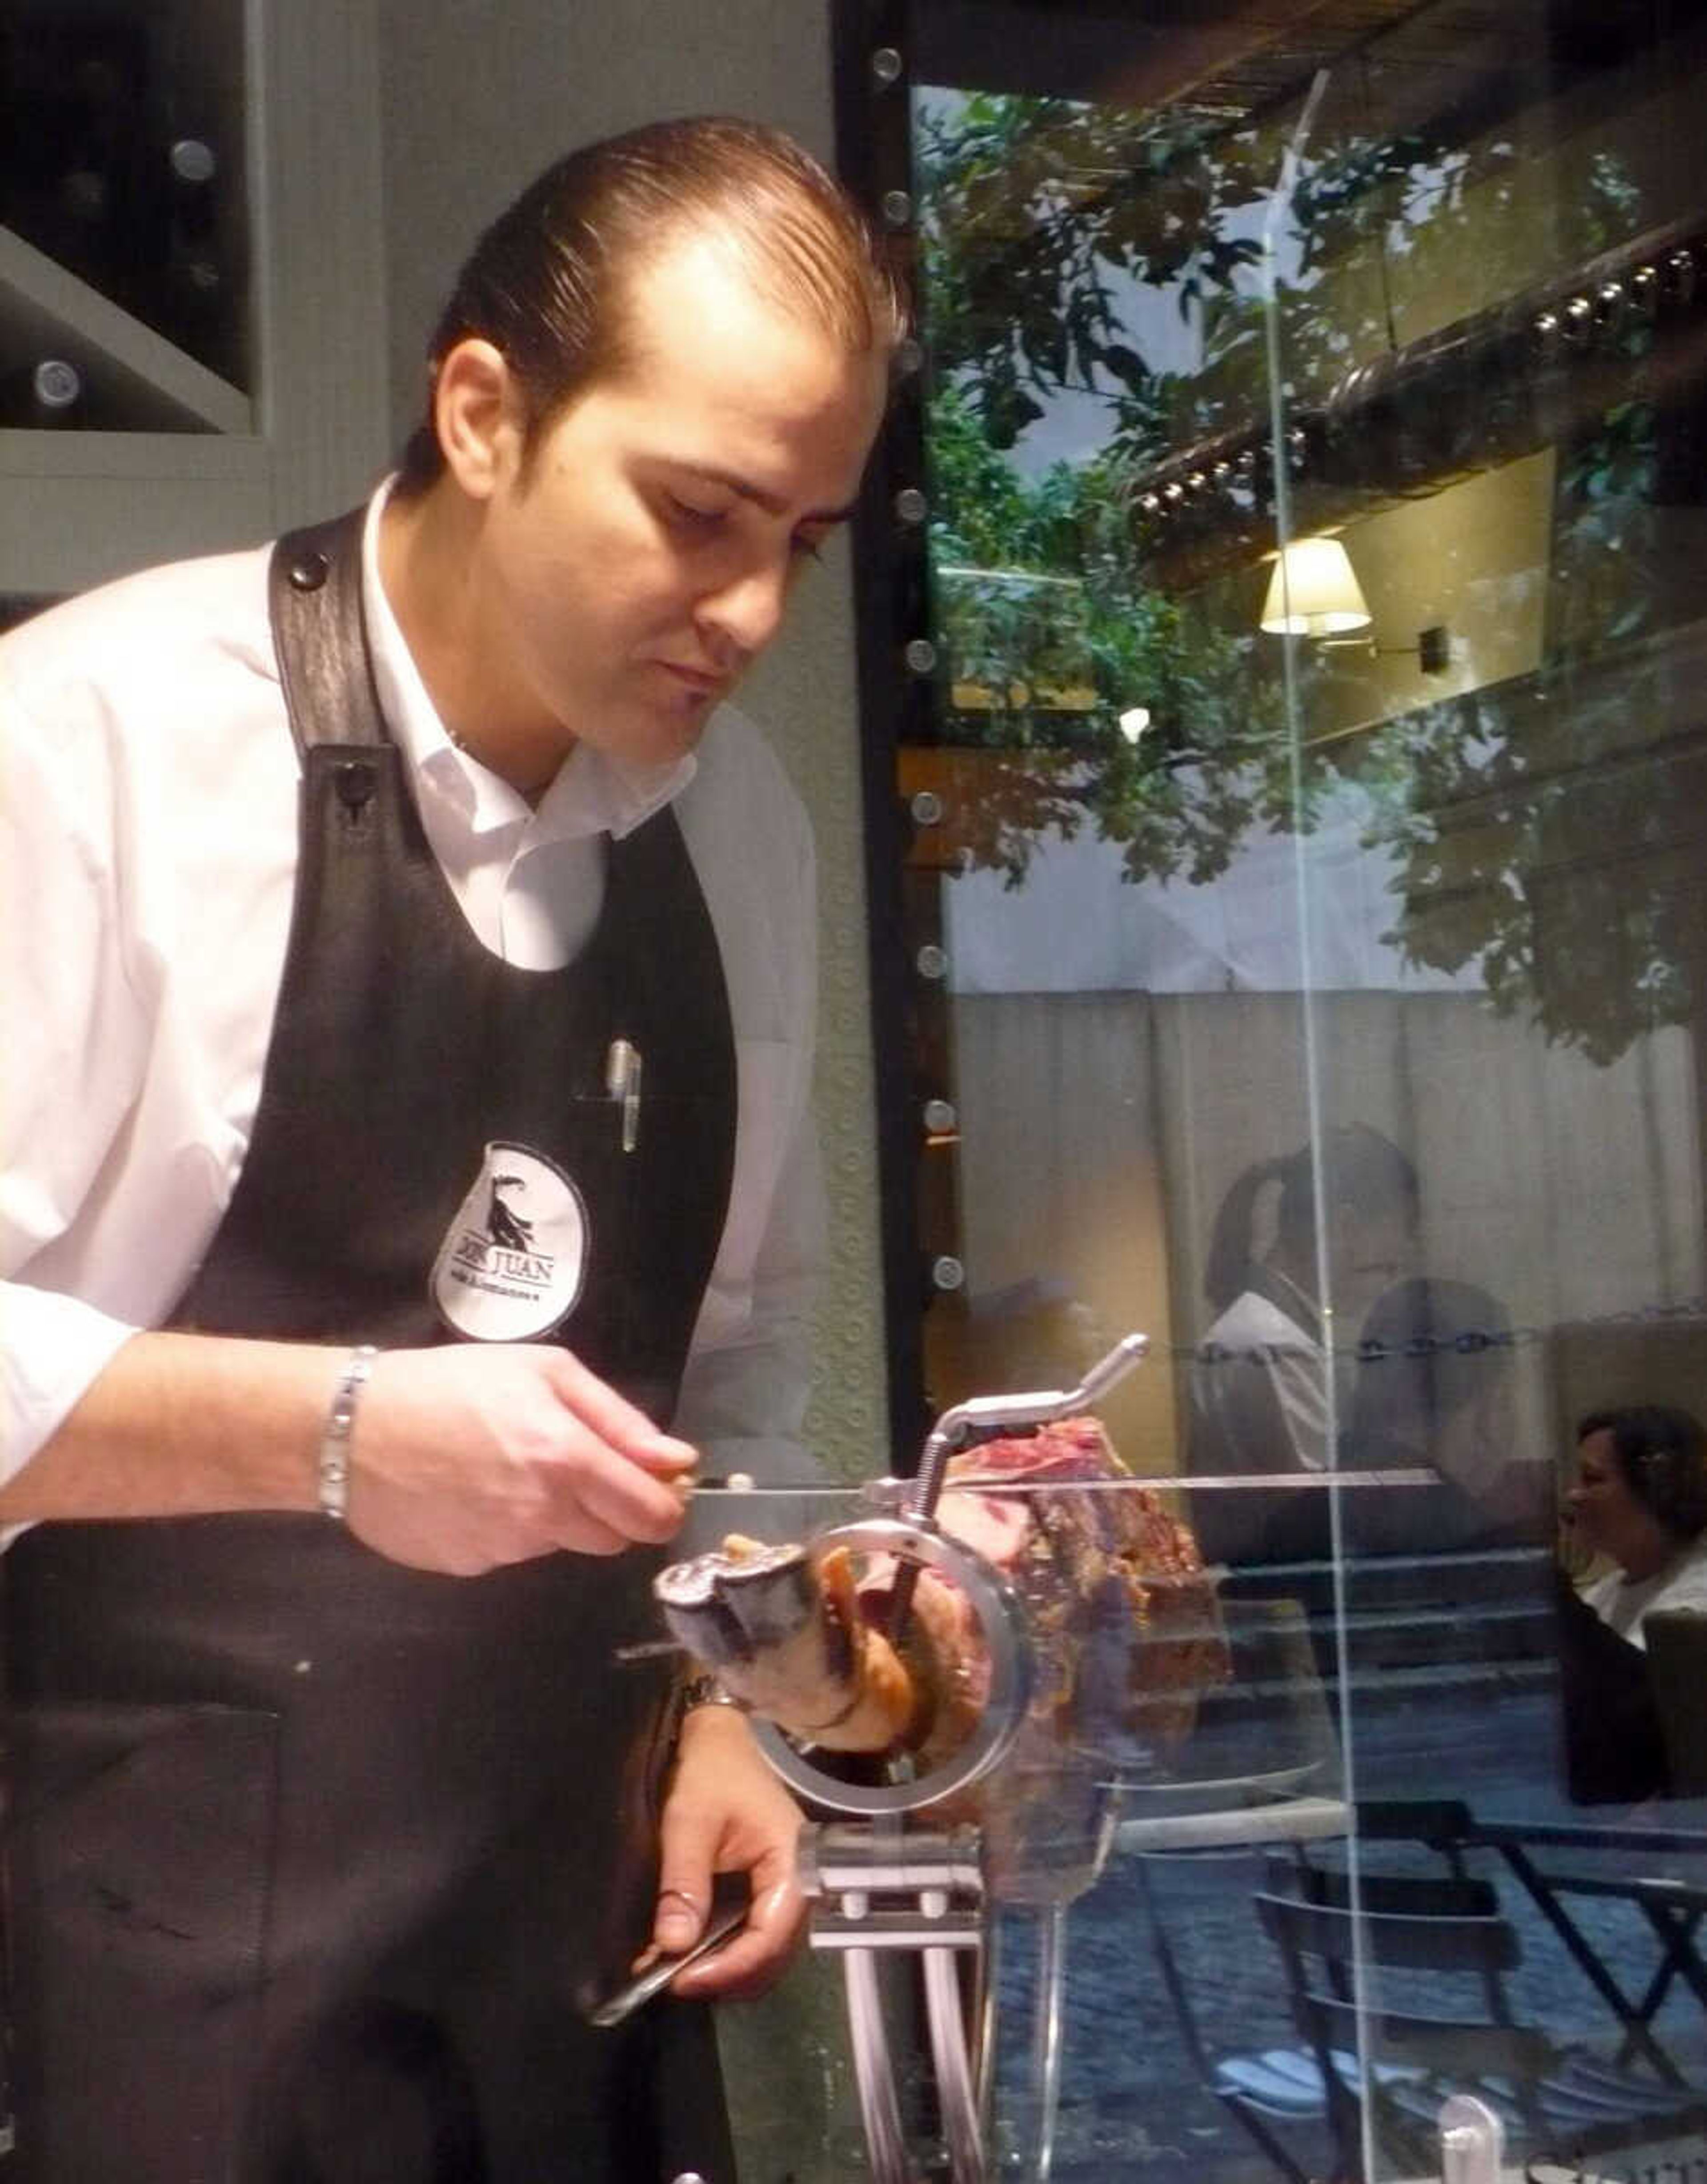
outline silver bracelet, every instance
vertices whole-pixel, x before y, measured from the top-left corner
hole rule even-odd
[[[743,1711],[739,1701],[728,1692],[715,1675],[702,1673],[688,1679],[680,1688],[678,1697],[678,1713],[684,1717],[687,1713],[708,1706],[735,1708]]]
[[[347,1514],[349,1465],[349,1449],[361,1390],[368,1379],[376,1350],[371,1344],[361,1344],[352,1351],[335,1389],[321,1442],[318,1462],[318,1494],[321,1510],[335,1521],[343,1521]]]

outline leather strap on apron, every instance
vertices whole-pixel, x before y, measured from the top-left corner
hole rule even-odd
[[[645,2184],[693,2167],[721,2184],[732,2172],[706,2014],[667,2003],[617,2035],[585,2030],[572,2005],[583,1980],[610,1976],[644,1937],[649,1919],[662,1675],[613,1663],[614,1646],[650,1631],[650,1558],[554,1556],[466,1581],[388,1563],[324,1520],[282,1514],[37,1527],[13,1550],[8,1588],[19,1908],[20,2170],[36,2184]],[[360,516],[281,542],[275,556],[276,636],[304,766],[300,864],[287,962],[253,1138],[226,1217],[172,1323],[211,1331],[411,1346],[494,1329],[561,1340],[633,1398],[667,1418],[726,1214],[735,1107],[733,1040],[715,936],[674,818],[665,812],[611,849],[604,915],[583,956],[561,972],[522,972],[489,956],[469,931],[425,840],[401,761],[379,718],[360,622]],[[628,1150],[605,1065],[618,1039],[644,1057],[639,1141]]]

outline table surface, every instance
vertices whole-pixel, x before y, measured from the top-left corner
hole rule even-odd
[[[1116,1823],[1113,1842],[1118,1852],[1132,1852],[1319,1840],[1349,1833],[1353,1810],[1344,1800],[1336,1797],[1302,1796],[1235,1808],[1124,1818]]]
[[[1654,1808],[1654,1817],[1633,1813],[1602,1821],[1562,1819],[1548,1816],[1526,1817],[1476,1812],[1472,1816],[1471,1840],[1495,1846],[1509,1843],[1532,1848],[1559,1848],[1575,1851],[1604,1851],[1640,1854],[1660,1852],[1707,1854],[1707,1814],[1692,1803],[1687,1819],[1681,1819],[1675,1806]]]

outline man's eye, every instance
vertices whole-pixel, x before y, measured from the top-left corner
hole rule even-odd
[[[727,511],[722,508],[710,509],[686,502],[674,494],[667,494],[664,499],[667,517],[675,526],[685,532],[702,533],[714,531],[724,522]]]

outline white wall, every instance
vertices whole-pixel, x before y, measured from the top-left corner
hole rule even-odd
[[[420,404],[422,354],[443,294],[479,229],[543,166],[577,143],[651,119],[693,112],[728,111],[790,129],[827,162],[834,154],[828,8],[819,0],[656,0],[644,9],[575,0],[381,0],[381,98],[393,410],[399,443]],[[855,684],[849,573],[843,547],[803,584],[787,633],[745,688],[743,704],[770,732],[812,813],[819,846],[823,921],[819,1107],[831,1206],[833,1273],[820,1320],[818,1390],[809,1425],[816,1449],[834,1470],[862,1474],[887,1467]]]

